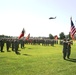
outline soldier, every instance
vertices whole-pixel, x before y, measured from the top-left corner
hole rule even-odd
[[[25,45],[25,41],[23,39],[23,49]]]
[[[12,39],[11,42],[12,47],[12,51],[14,51],[15,46],[14,39]]]
[[[0,41],[1,48],[1,52],[5,52],[3,50],[4,44],[4,40],[2,38]]]
[[[51,46],[54,46],[54,40],[51,40]]]
[[[21,38],[20,42],[21,44],[21,48],[25,47],[24,46],[24,42]]]
[[[18,50],[19,44],[18,39],[16,39],[15,42],[15,53],[18,54],[19,54]]]
[[[71,43],[69,39],[68,38],[68,42],[67,51],[67,58],[69,59],[71,52]]]
[[[66,59],[67,51],[68,41],[67,43],[66,39],[64,39],[63,44],[63,59],[65,60]]]
[[[9,50],[10,46],[10,42],[8,38],[6,41],[6,44],[7,52],[11,52]]]

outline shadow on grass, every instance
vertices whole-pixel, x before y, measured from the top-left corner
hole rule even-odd
[[[17,50],[20,51],[22,50]]]
[[[53,46],[51,47],[55,47],[57,46]]]
[[[21,48],[23,49],[27,48],[25,47]]]
[[[26,56],[30,56],[32,55],[26,54],[22,54]]]
[[[76,59],[72,58],[66,60],[72,62],[76,63]]]
[[[27,49],[31,49],[33,48],[29,48]]]
[[[16,52],[17,55],[20,55],[22,53]]]
[[[7,52],[11,52],[9,49]]]

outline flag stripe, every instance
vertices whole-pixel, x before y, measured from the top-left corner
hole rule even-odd
[[[73,38],[75,33],[76,33],[76,29],[72,20],[71,18],[71,27],[70,32],[71,38]]]

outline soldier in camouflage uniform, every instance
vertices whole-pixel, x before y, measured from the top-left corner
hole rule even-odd
[[[64,39],[63,44],[63,59],[65,60],[66,59],[67,51],[68,41],[67,43],[66,39]]]
[[[0,41],[1,52],[5,52],[3,50],[4,44],[4,40],[2,38]]]
[[[11,41],[12,49],[13,52],[15,48],[15,43],[13,38]]]
[[[6,46],[7,52],[11,52],[9,51],[10,45],[10,40],[8,38],[6,41]]]
[[[18,50],[19,46],[19,43],[17,38],[15,41],[15,53],[18,54],[19,54]]]
[[[68,42],[67,51],[67,58],[69,59],[71,52],[71,43],[69,39],[68,38]]]

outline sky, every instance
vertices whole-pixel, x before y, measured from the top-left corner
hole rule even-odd
[[[69,33],[71,24],[70,22],[70,18],[71,16],[75,26],[76,26],[76,13],[75,9],[76,5],[76,0],[0,0],[0,35],[7,35],[14,36],[18,36],[20,35],[23,28],[25,29],[25,36],[27,36],[30,32],[30,36],[37,37],[41,36],[42,37],[48,37],[50,33],[51,34],[54,36],[54,35],[58,35],[58,37],[61,32],[64,32],[65,36],[66,35]],[[55,17],[56,15],[56,19],[51,19],[50,21],[49,17]]]

